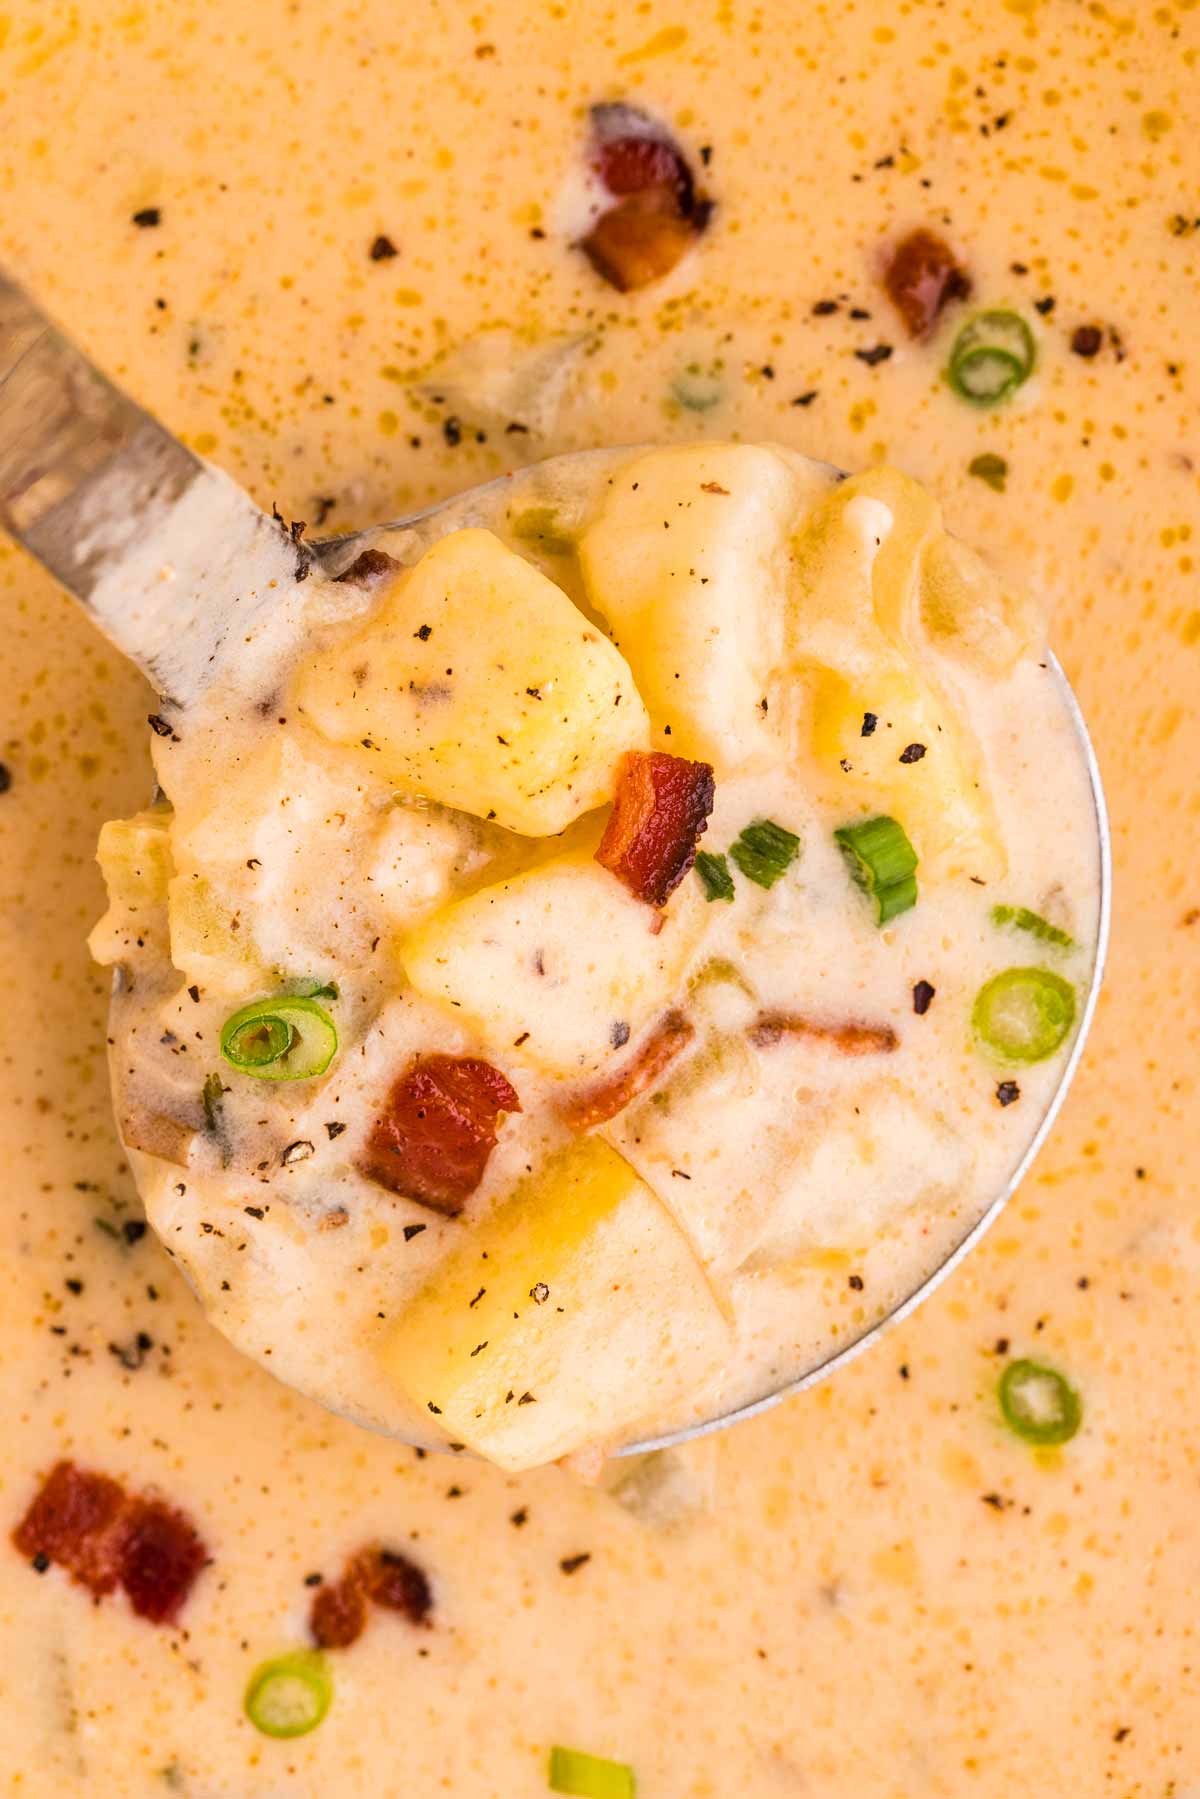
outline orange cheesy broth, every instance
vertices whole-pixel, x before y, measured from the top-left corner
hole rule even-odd
[[[147,690],[24,557],[2,551],[7,660],[0,804],[8,1237],[1,1371],[10,1441],[2,1492],[10,1529],[60,1455],[166,1495],[197,1521],[212,1556],[173,1632],[7,1552],[0,1565],[5,1697],[0,1760],[13,1793],[544,1793],[549,1745],[568,1743],[631,1765],[647,1795],[1185,1790],[1198,1760],[1190,1585],[1197,1235],[1180,1174],[1196,1066],[1189,979],[1197,905],[1188,850],[1194,727],[1195,382],[1186,341],[1197,241],[1185,122],[1196,96],[1196,12],[1064,14],[1025,0],[1011,7],[715,10],[702,18],[604,7],[292,11],[19,8],[3,21],[5,259],[119,378],[269,504],[343,528],[391,516],[504,469],[513,443],[458,428],[426,397],[432,364],[486,327],[592,333],[578,379],[528,453],[704,433],[781,440],[850,468],[886,456],[931,483],[956,530],[1056,606],[1054,637],[1097,737],[1115,822],[1119,907],[1109,989],[1080,1078],[1054,1140],[988,1243],[916,1317],[837,1381],[684,1456],[690,1499],[667,1531],[553,1470],[515,1480],[367,1436],[290,1394],[222,1344],[150,1239],[124,1240],[136,1211],[102,1078],[106,990],[82,943],[103,902],[91,862],[98,823],[145,800]],[[659,283],[620,297],[554,227],[554,207],[596,98],[644,103],[711,159],[703,179],[718,205],[697,251]],[[978,414],[941,382],[947,338],[910,350],[876,280],[882,246],[921,221],[954,237],[981,302],[1017,306],[1037,326],[1039,375],[1017,406]],[[333,1663],[335,1702],[317,1731],[289,1743],[264,1739],[240,1709],[252,1668],[306,1639],[311,1574],[335,1578],[359,1547],[378,1540],[419,1559],[435,1591],[430,1629],[381,1613]],[[1014,1354],[1061,1366],[1081,1393],[1083,1428],[1063,1447],[1034,1450],[1002,1428],[995,1382]],[[720,399],[706,414],[682,411],[670,384],[693,363],[714,374]],[[1002,491],[968,470],[983,453],[1004,460]],[[135,1369],[114,1353],[141,1331],[153,1340]],[[1080,325],[1101,332],[1094,356],[1070,348]]]

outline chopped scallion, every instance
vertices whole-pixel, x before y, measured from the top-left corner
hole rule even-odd
[[[521,541],[531,543],[544,552],[553,555],[568,555],[575,547],[574,542],[561,528],[557,507],[539,506],[526,509],[513,517],[511,526],[514,537]]]
[[[773,886],[783,875],[799,853],[800,841],[799,836],[770,820],[759,820],[745,828],[730,848],[729,854],[739,870],[746,878],[767,889]]]
[[[915,905],[917,897],[916,869],[919,859],[902,826],[893,818],[885,815],[836,830],[834,836],[844,856],[853,880],[877,905],[877,922],[880,926]]]
[[[328,1712],[333,1696],[333,1687],[324,1656],[315,1651],[301,1650],[262,1664],[252,1676],[246,1691],[244,1705],[247,1716],[259,1731],[274,1738],[294,1738],[307,1734],[320,1724]]]
[[[992,922],[998,926],[1012,926],[1033,935],[1037,939],[1068,951],[1075,947],[1074,940],[1069,934],[1028,908],[999,904],[993,907],[991,913]]]
[[[1004,457],[986,451],[974,457],[968,465],[968,473],[983,480],[996,491],[1001,493],[1005,491],[1008,469],[1008,465]]]
[[[691,364],[680,372],[671,382],[670,389],[673,399],[684,409],[695,412],[705,412],[717,406],[723,397],[723,385],[718,375],[711,371],[706,371],[697,364]]]
[[[1057,974],[1037,966],[1007,969],[987,982],[977,994],[972,1013],[973,1026],[985,1046],[1004,1061],[1032,1063],[1044,1060],[1058,1049],[1071,1030],[1076,1015],[1075,987]]]
[[[550,1789],[556,1793],[574,1795],[579,1799],[636,1799],[636,1783],[633,1771],[628,1765],[590,1755],[584,1752],[555,1746],[551,1752],[549,1780]]]
[[[695,871],[704,889],[706,898],[710,902],[717,900],[733,901],[734,895],[734,882],[730,873],[726,856],[720,853],[698,852],[695,862]]]
[[[270,1081],[291,1081],[315,1078],[327,1069],[337,1051],[338,1040],[335,1022],[314,999],[296,995],[283,995],[255,1002],[234,1013],[222,1028],[220,1042],[222,1055],[239,1072]]]
[[[1015,312],[997,309],[982,312],[969,321],[958,334],[951,351],[946,377],[954,391],[971,403],[982,406],[993,406],[1017,390],[1031,374],[1036,358],[1036,347],[1032,333],[1026,322]]]
[[[1014,1432],[1026,1441],[1038,1445],[1057,1445],[1069,1440],[1078,1432],[1082,1419],[1082,1405],[1078,1394],[1061,1374],[1051,1368],[1027,1359],[1010,1362],[1000,1379],[998,1393],[1000,1408],[1005,1421]]]

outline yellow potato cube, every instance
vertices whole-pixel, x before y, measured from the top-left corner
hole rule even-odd
[[[613,480],[597,518],[580,539],[579,558],[591,604],[606,619],[652,713],[656,746],[711,763],[720,778],[746,767],[767,765],[781,753],[764,700],[781,644],[792,533],[803,510],[827,490],[830,475],[821,466],[749,445],[700,444],[655,450],[632,461]]]
[[[660,913],[639,902],[584,849],[557,857],[510,879],[498,882],[442,909],[403,941],[399,954],[407,977],[423,996],[444,1002],[485,1033],[490,1046],[510,1058],[515,1055],[549,1073],[575,1076],[598,1069],[672,998],[706,924],[705,907],[694,882],[685,883]]]
[[[412,791],[530,836],[556,835],[581,814],[612,799],[620,754],[648,743],[647,716],[625,659],[556,584],[485,529],[463,529],[440,540],[394,581],[366,622],[315,657],[299,676],[295,697],[307,718],[327,739],[355,747],[378,775]]]
[[[924,875],[968,873],[988,878],[1003,872],[1006,857],[980,759],[947,684],[940,681],[924,631],[920,597],[924,557],[943,535],[937,508],[922,487],[894,471],[878,468],[843,483],[814,515],[796,542],[787,658],[801,701],[801,748],[822,798],[844,805],[847,821],[873,811],[894,814],[913,840]],[[862,734],[866,712],[878,720],[871,734]]]
[[[96,961],[104,965],[118,961],[142,948],[164,949],[167,931],[167,891],[172,872],[171,837],[172,812],[166,808],[141,812],[130,819],[106,821],[101,830],[97,848],[97,859],[107,887],[109,907],[89,936],[89,948]]]
[[[436,1417],[451,1437],[515,1472],[553,1460],[591,1441],[619,1441],[642,1417],[657,1417],[717,1371],[731,1348],[731,1332],[684,1238],[652,1193],[620,1156],[596,1138],[582,1139],[546,1162],[485,1220],[467,1228],[461,1245],[443,1262],[387,1340],[381,1355],[389,1372],[409,1398]]]

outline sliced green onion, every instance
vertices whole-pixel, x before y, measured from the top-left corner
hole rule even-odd
[[[972,1024],[985,1046],[1004,1060],[1025,1063],[1039,1062],[1057,1051],[1074,1024],[1076,1005],[1074,986],[1057,974],[1037,966],[1007,969],[987,982],[976,997],[972,1013]]]
[[[315,1651],[299,1650],[262,1664],[252,1676],[246,1690],[244,1705],[247,1716],[259,1731],[274,1738],[294,1738],[307,1734],[320,1724],[328,1712],[333,1696],[333,1685],[324,1656]]]
[[[290,1081],[314,1078],[326,1071],[338,1048],[337,1028],[328,1013],[310,997],[282,995],[250,1004],[234,1013],[222,1028],[220,1042],[222,1055],[238,1072],[273,1081]]]
[[[799,837],[771,820],[759,820],[745,828],[730,848],[729,854],[739,870],[746,878],[767,889],[778,881],[798,855],[800,846]]]
[[[915,905],[917,898],[916,870],[919,859],[902,826],[892,817],[884,815],[860,823],[835,830],[834,837],[842,851],[853,880],[877,905],[877,922],[880,926]]]
[[[559,523],[558,509],[550,506],[541,506],[527,509],[514,516],[511,525],[512,532],[517,539],[534,544],[547,554],[562,555],[571,553],[575,546],[573,540],[564,533]]]
[[[1004,904],[997,904],[991,910],[992,923],[1001,927],[1010,925],[1032,935],[1039,940],[1068,951],[1075,947],[1074,940],[1069,934],[1026,907],[1015,907]]]
[[[628,1765],[590,1755],[584,1752],[555,1746],[551,1752],[549,1779],[550,1789],[556,1793],[574,1795],[579,1799],[636,1799],[636,1783],[633,1771]]]
[[[950,385],[961,397],[976,405],[991,406],[1006,398],[1024,383],[1032,371],[1036,357],[1035,341],[1028,325],[1017,313],[1006,310],[991,310],[976,315],[959,333],[951,350],[947,373]]]
[[[1005,491],[1008,468],[1007,460],[997,454],[984,452],[974,457],[968,465],[968,473],[983,480],[996,491],[1001,493]]]
[[[726,856],[720,853],[700,852],[696,855],[695,870],[704,889],[706,898],[709,902],[717,900],[733,901],[734,895],[734,882],[730,873]]]
[[[722,381],[715,372],[706,371],[697,364],[692,364],[679,373],[670,384],[671,395],[680,406],[689,411],[704,412],[720,404],[724,390]]]
[[[1049,1367],[1023,1358],[1010,1363],[1004,1371],[998,1386],[999,1405],[1005,1421],[1016,1434],[1028,1442],[1040,1445],[1056,1445],[1068,1441],[1078,1432],[1082,1419],[1082,1407],[1079,1395],[1061,1374]]]
[[[320,982],[310,977],[286,983],[283,989],[285,995],[318,1000],[324,999],[337,1000],[340,996],[338,986],[333,982]]]

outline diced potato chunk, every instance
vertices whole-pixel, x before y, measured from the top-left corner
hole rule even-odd
[[[169,888],[170,959],[187,981],[198,984],[209,995],[229,998],[242,997],[267,983],[268,978],[249,932],[242,929],[239,915],[229,912],[217,899],[210,884],[201,876],[185,873],[172,878]]]
[[[442,1001],[483,1030],[490,1048],[510,1060],[514,1055],[552,1074],[575,1076],[597,1070],[672,997],[705,926],[705,909],[694,883],[686,883],[658,914],[632,896],[584,850],[563,855],[446,907],[404,940],[399,953],[408,978],[423,996]]]
[[[440,540],[394,582],[362,628],[333,643],[301,672],[296,700],[320,733],[369,757],[376,774],[413,791],[533,837],[559,833],[579,815],[612,799],[619,755],[649,741],[646,712],[622,655],[553,582],[485,529],[464,529]]]
[[[942,534],[938,510],[925,490],[895,471],[878,468],[847,481],[828,498],[796,541],[787,659],[802,691],[802,747],[824,799],[844,805],[847,821],[872,811],[897,816],[917,848],[923,876],[966,873],[988,878],[1004,871],[1004,850],[980,758],[959,719],[953,698],[932,667],[921,614],[922,559]],[[870,712],[878,722],[865,736],[864,716]]]
[[[171,838],[172,812],[165,808],[142,812],[129,819],[108,821],[101,829],[96,856],[106,883],[109,907],[88,938],[91,955],[102,964],[111,964],[147,946],[162,950],[166,940],[168,883],[172,873]]]
[[[867,1250],[917,1207],[941,1206],[968,1189],[975,1157],[969,1143],[940,1112],[892,1077],[881,1077],[829,1100],[821,1129],[808,1152],[788,1174],[771,1223],[752,1260],[763,1267],[809,1249]]]
[[[828,489],[828,473],[815,464],[789,463],[771,449],[743,445],[701,444],[655,450],[634,460],[616,476],[596,519],[580,540],[579,555],[590,601],[607,621],[652,713],[655,746],[711,763],[719,778],[750,766],[767,765],[781,753],[764,701],[781,643],[791,539],[802,511]]]
[[[577,1142],[542,1166],[486,1219],[470,1230],[405,1313],[381,1353],[394,1380],[415,1403],[433,1413],[450,1436],[513,1471],[553,1460],[595,1439],[619,1440],[640,1418],[658,1416],[717,1370],[732,1346],[729,1327],[684,1239],[654,1196],[623,1159],[596,1138]]]

